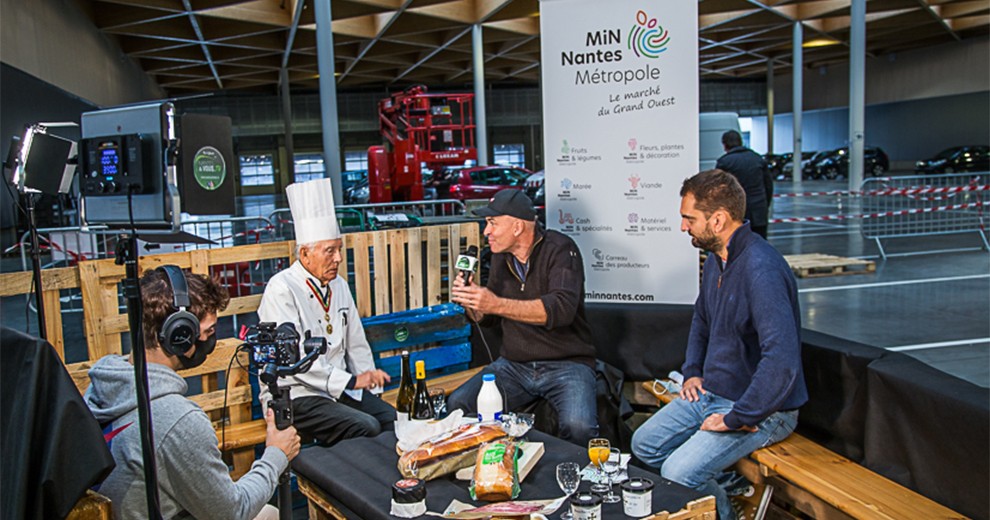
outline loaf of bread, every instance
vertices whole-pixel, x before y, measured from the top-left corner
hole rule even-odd
[[[487,442],[506,437],[505,431],[498,424],[468,424],[422,444],[417,448],[406,452],[399,457],[398,469],[406,478],[414,477],[427,480],[454,472],[464,467],[469,467],[479,446]]]
[[[502,440],[484,444],[480,447],[477,455],[471,492],[475,500],[494,502],[511,500],[517,496],[519,489],[516,471],[516,456],[517,448],[516,443],[509,440]]]

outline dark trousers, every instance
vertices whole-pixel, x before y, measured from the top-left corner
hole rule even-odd
[[[338,401],[329,398],[308,396],[291,399],[294,417],[294,425],[305,443],[314,440],[323,445],[329,446],[345,439],[366,436],[375,436],[384,431],[393,430],[396,413],[395,409],[375,395],[365,391],[360,402],[343,393]]]
[[[758,226],[751,226],[751,230],[765,239],[767,239],[768,225]]]

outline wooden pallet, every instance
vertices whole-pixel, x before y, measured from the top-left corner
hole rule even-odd
[[[875,262],[866,260],[814,253],[813,254],[788,255],[784,257],[797,277],[803,278],[874,273],[876,268]]]

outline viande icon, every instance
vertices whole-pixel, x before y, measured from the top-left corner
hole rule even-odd
[[[636,15],[636,24],[630,29],[627,47],[633,51],[637,57],[644,57],[654,59],[664,52],[670,40],[669,32],[659,25],[656,18],[649,18],[645,11],[639,10]]]
[[[634,174],[634,175],[628,178],[628,180],[630,183],[633,190],[637,190],[639,183],[641,179],[639,176]]]

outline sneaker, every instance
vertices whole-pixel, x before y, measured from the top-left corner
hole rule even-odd
[[[733,471],[723,473],[716,478],[717,483],[726,493],[728,497],[741,496],[750,497],[755,494],[755,487],[745,477],[740,474]]]

